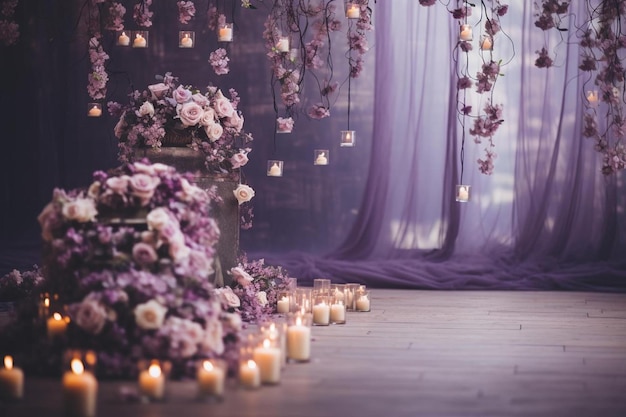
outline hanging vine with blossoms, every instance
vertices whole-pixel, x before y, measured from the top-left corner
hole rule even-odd
[[[459,38],[453,50],[454,59],[457,64],[457,108],[462,131],[462,139],[460,156],[461,170],[460,180],[462,184],[464,164],[464,149],[466,133],[466,118],[472,118],[472,125],[468,132],[476,144],[481,145],[485,141],[484,156],[476,160],[480,173],[487,175],[493,174],[497,155],[495,151],[496,144],[494,138],[503,121],[502,117],[503,105],[498,103],[494,103],[494,91],[497,80],[502,74],[500,68],[510,61],[505,62],[495,57],[494,48],[497,38],[511,42],[510,37],[501,29],[500,18],[508,12],[508,5],[502,3],[498,0],[482,0],[477,4],[462,0],[457,0],[455,9],[448,9],[451,15],[459,24]],[[479,29],[480,33],[478,45],[480,61],[480,68],[472,76],[469,55],[474,49],[474,38],[473,33],[475,28]],[[481,96],[487,96],[484,104],[475,110],[470,101],[471,97],[482,101]],[[431,6],[435,4],[436,0],[419,0],[422,6]],[[475,23],[471,24],[470,19],[474,14],[475,8],[479,8],[475,19]],[[469,90],[473,88],[478,97],[472,97]]]
[[[626,168],[626,149],[624,145],[626,138],[626,100],[624,80],[626,76],[624,61],[626,57],[626,31],[621,24],[626,17],[626,0],[585,0],[586,12],[584,17],[578,16],[576,30],[570,37],[577,37],[580,49],[579,69],[585,78],[583,85],[583,103],[585,107],[582,131],[583,136],[592,139],[594,143],[594,149],[602,155],[602,165],[601,172],[605,175],[611,175]],[[561,42],[567,40],[563,34],[568,31],[566,17],[573,17],[569,1],[543,0],[535,4],[536,10],[536,26],[545,32],[557,31]],[[535,65],[540,68],[550,68],[554,63],[545,46],[538,53]]]

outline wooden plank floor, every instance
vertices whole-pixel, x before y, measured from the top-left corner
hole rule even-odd
[[[122,417],[160,416],[315,417],[517,416],[626,417],[626,294],[558,292],[448,292],[374,289],[372,311],[368,313],[349,313],[347,325],[313,328],[313,360],[307,364],[288,364],[280,385],[248,392],[229,385],[224,402],[207,404],[194,402],[195,388],[193,381],[170,383],[168,402],[161,404],[136,404],[120,403],[118,393],[121,385],[132,386],[133,382],[123,383],[101,382],[98,415]],[[54,380],[27,379],[25,399],[21,404],[0,405],[0,417],[61,416],[60,383]]]

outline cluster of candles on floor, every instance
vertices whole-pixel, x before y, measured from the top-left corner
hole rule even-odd
[[[346,311],[370,312],[370,291],[363,285],[355,283],[333,285],[329,279],[315,279],[313,287],[298,287],[279,293],[276,309],[279,317],[287,320],[259,323],[257,331],[246,335],[241,342],[236,380],[239,386],[246,389],[256,389],[264,385],[275,385],[280,383],[282,370],[289,363],[305,363],[311,360],[311,327],[335,324],[346,324]],[[64,370],[61,380],[65,415],[76,417],[91,417],[96,416],[98,384],[94,371],[96,364],[96,355],[94,351],[68,350],[63,358]],[[167,379],[170,369],[170,362],[157,360],[146,360],[138,364],[139,373],[137,381],[138,393],[144,402],[157,402],[165,400]],[[223,399],[228,372],[226,362],[216,357],[198,361],[196,373],[198,399]],[[21,400],[24,393],[24,373],[14,362],[14,358],[6,354],[3,361],[4,366],[0,370],[0,400]],[[50,294],[43,294],[39,314],[46,317],[47,338],[53,339],[64,336],[70,319],[52,307]]]

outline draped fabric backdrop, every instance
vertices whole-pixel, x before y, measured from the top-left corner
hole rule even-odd
[[[300,113],[293,134],[275,136],[270,74],[261,35],[267,10],[232,9],[237,39],[228,46],[231,73],[217,78],[208,64],[208,54],[219,46],[203,19],[208,2],[197,0],[198,13],[189,29],[196,30],[196,49],[182,50],[176,45],[179,26],[175,2],[153,2],[154,24],[150,31],[150,49],[115,48],[112,34],[106,34],[103,44],[110,55],[108,100],[123,101],[130,89],[145,89],[155,75],[171,71],[187,84],[235,88],[240,94],[246,129],[254,134],[253,152],[243,174],[255,191],[253,229],[241,232],[241,249],[251,258],[265,257],[268,263],[283,265],[304,284],[319,276],[338,282],[362,282],[371,286],[440,289],[553,289],[626,290],[624,172],[605,178],[600,172],[601,158],[581,133],[585,79],[578,73],[579,51],[577,44],[563,41],[534,27],[532,2],[511,2],[495,41],[494,57],[503,59],[502,74],[495,87],[494,102],[504,104],[504,122],[496,134],[495,172],[490,176],[479,174],[476,162],[486,144],[475,145],[467,133],[473,121],[457,114],[456,75],[466,56],[454,53],[459,27],[441,2],[426,8],[414,0],[370,1],[375,24],[362,76],[350,82],[351,102],[347,100],[346,30],[332,34],[333,74],[340,86],[328,119],[310,120]],[[116,141],[112,133],[116,120],[85,118],[88,62],[86,29],[81,17],[89,8],[84,0],[23,1],[19,2],[20,43],[0,50],[5,79],[0,85],[0,122],[4,147],[0,155],[0,190],[2,198],[0,257],[1,272],[38,262],[40,244],[36,216],[51,197],[53,187],[71,188],[88,185],[92,171],[116,166]],[[541,69],[534,67],[535,54],[546,38],[556,56],[554,68]],[[357,130],[356,148],[339,147],[339,131],[347,128],[350,105],[350,128]],[[267,159],[285,160],[285,175],[280,179],[265,176]],[[568,35],[583,23],[584,5],[572,1]],[[471,185],[471,202],[456,203],[453,188],[461,182]],[[329,166],[313,166],[313,149],[330,149]],[[310,80],[303,87],[304,106],[317,102],[319,94]],[[469,56],[468,66],[473,77],[481,64],[476,46]],[[472,106],[480,109],[487,98],[471,93]]]

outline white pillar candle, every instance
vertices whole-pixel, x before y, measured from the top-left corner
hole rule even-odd
[[[461,25],[460,32],[460,40],[465,41],[471,41],[472,39],[472,29],[470,25],[464,24],[465,25]]]
[[[595,107],[598,103],[599,98],[598,96],[598,92],[595,90],[591,91],[588,91],[587,94],[587,99],[590,105]]]
[[[163,398],[165,389],[165,378],[160,367],[157,363],[151,363],[147,370],[140,371],[139,380],[139,386],[140,394],[152,400],[159,400]]]
[[[216,396],[220,397],[223,396],[224,391],[225,371],[220,367],[214,365],[210,360],[204,360],[199,368],[198,366],[197,375],[198,392],[200,396]]]
[[[140,34],[136,34],[136,36],[133,42],[133,47],[140,48],[145,48],[147,44],[147,42],[145,38]]]
[[[269,339],[265,339],[262,346],[256,347],[253,352],[253,358],[259,369],[261,383],[276,384],[280,382],[281,360],[281,349],[278,347],[272,346]]]
[[[330,314],[330,321],[334,323],[344,323],[346,319],[346,309],[344,304],[342,303],[336,303],[331,305]]]
[[[249,360],[240,364],[239,371],[239,381],[240,385],[246,388],[254,389],[259,387],[261,381],[259,368],[254,360]]]
[[[122,32],[120,36],[118,38],[118,45],[123,46],[129,46],[130,42],[130,40],[129,36],[126,35],[125,32]]]
[[[288,313],[290,309],[290,305],[289,298],[288,296],[282,296],[277,302],[277,313],[284,314]]]
[[[97,105],[93,105],[89,110],[88,112],[88,116],[91,117],[100,117],[102,114],[102,110]]]
[[[467,188],[468,187],[460,186],[458,192],[457,200],[462,201],[468,201],[469,199],[469,192]]]
[[[0,398],[16,400],[23,398],[24,378],[24,372],[18,367],[14,367],[12,356],[4,356],[4,368],[0,370]]]
[[[92,417],[96,415],[96,410],[98,383],[94,375],[89,372],[85,372],[83,362],[78,359],[71,360],[71,370],[64,373],[62,380],[63,394],[65,413],[66,417]]]
[[[295,324],[288,327],[287,332],[287,355],[289,359],[300,361],[308,361],[310,358],[310,347],[311,329],[307,326],[303,325],[301,318],[298,317]]]
[[[281,170],[277,163],[274,163],[271,167],[268,173],[269,176],[281,176],[282,174]]]
[[[370,309],[370,302],[369,298],[365,295],[361,295],[356,299],[355,308],[358,311],[369,311]]]
[[[330,318],[330,309],[329,305],[324,302],[323,303],[317,304],[313,306],[313,323],[317,325],[328,325]]]
[[[52,317],[48,318],[47,323],[47,334],[50,339],[62,336],[66,333],[67,323],[61,314],[57,312],[55,312]]]
[[[190,48],[193,47],[193,41],[190,37],[189,34],[186,33],[180,42],[180,47],[186,48]]]

